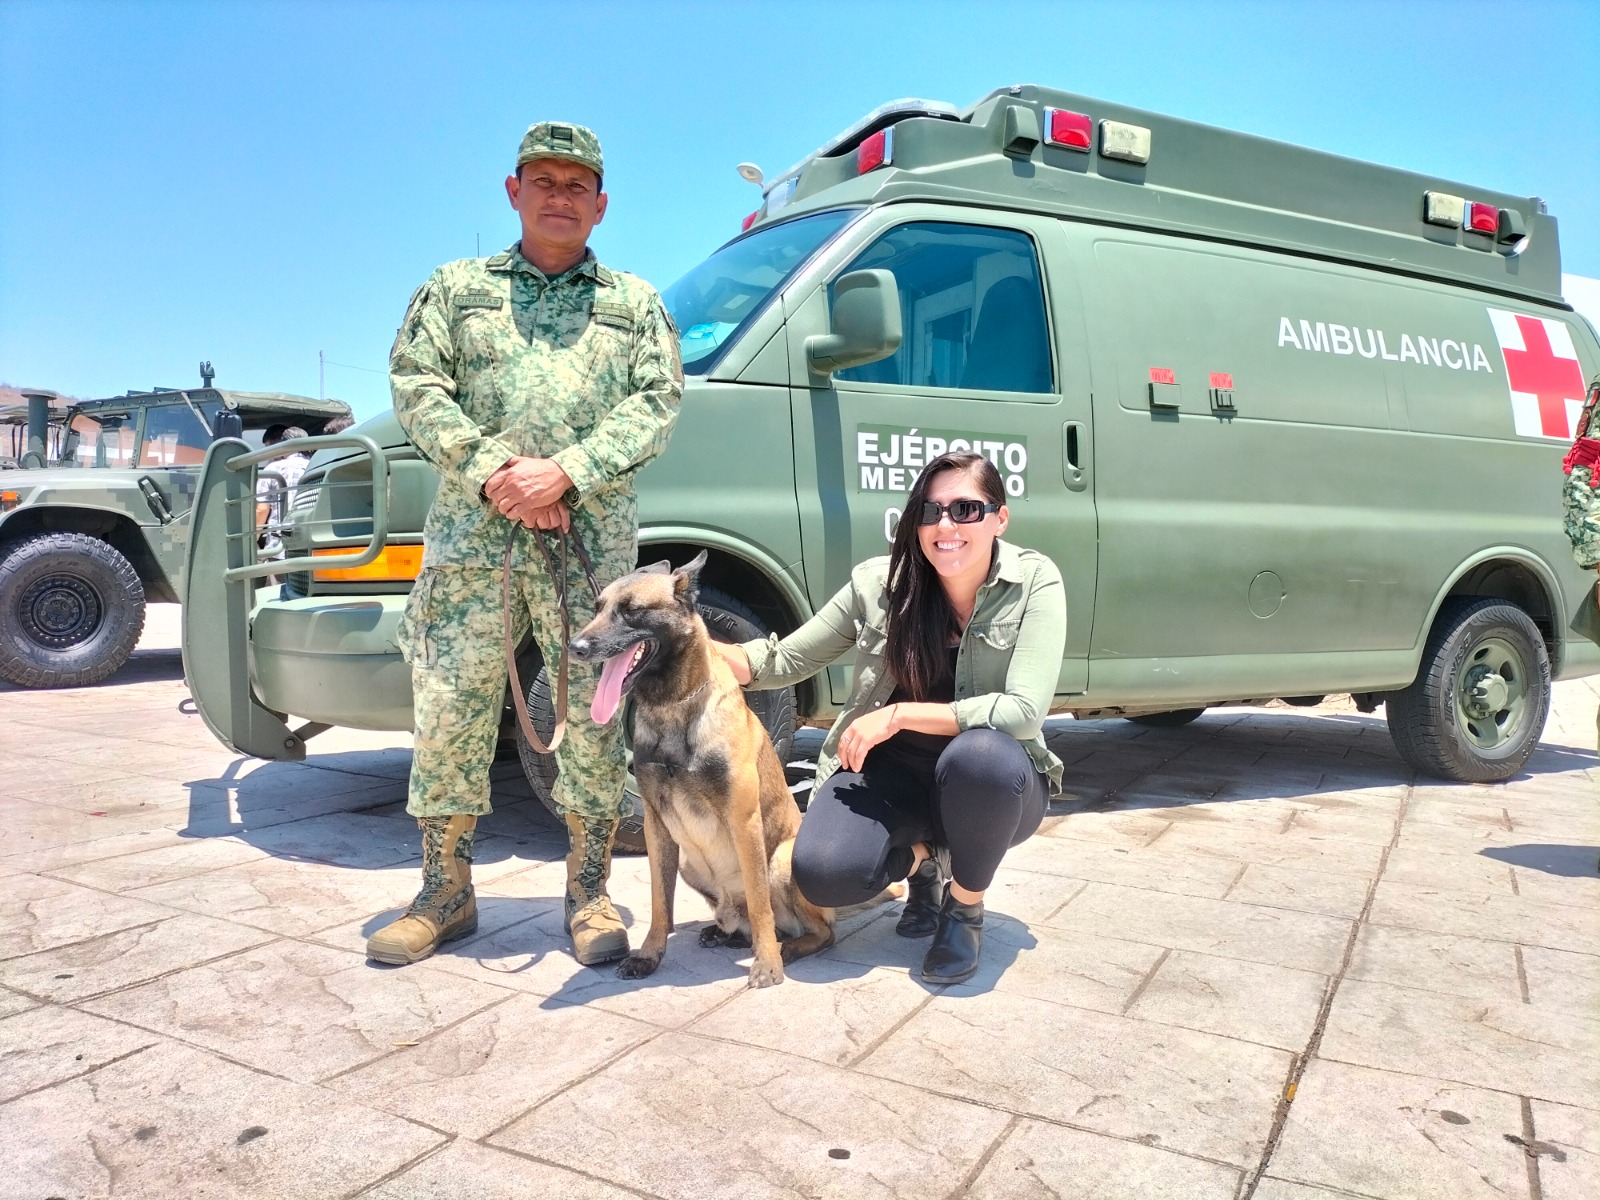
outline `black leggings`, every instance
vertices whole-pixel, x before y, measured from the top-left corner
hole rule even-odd
[[[1048,785],[1016,738],[992,729],[975,727],[956,736],[933,763],[929,756],[903,752],[892,739],[870,750],[862,772],[836,771],[814,794],[803,819],[793,852],[793,876],[804,896],[814,904],[830,908],[863,903],[909,873],[914,856],[911,847],[919,842],[949,847],[953,878],[970,891],[986,891],[1007,849],[1023,842],[1037,830],[1048,802]]]

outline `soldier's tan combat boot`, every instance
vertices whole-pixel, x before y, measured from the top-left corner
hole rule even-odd
[[[575,958],[583,965],[598,965],[625,957],[629,950],[626,929],[605,891],[610,870],[613,843],[620,821],[589,820],[570,814],[566,817],[571,847],[567,860],[567,886],[565,912]]]
[[[367,957],[397,966],[412,963],[431,955],[441,943],[473,933],[477,927],[477,910],[471,878],[472,847],[477,817],[473,815],[419,818],[423,841],[423,886],[405,915],[371,935],[367,943]]]

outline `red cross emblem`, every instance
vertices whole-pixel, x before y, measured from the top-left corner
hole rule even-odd
[[[1581,406],[1585,392],[1582,372],[1567,327],[1559,321],[1490,309],[1489,313],[1500,345],[1512,399],[1514,423],[1518,435],[1570,441],[1573,435],[1573,418]]]

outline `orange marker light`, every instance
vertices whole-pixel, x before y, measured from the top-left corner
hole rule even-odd
[[[395,581],[414,580],[420,572],[423,552],[422,545],[393,545],[385,547],[374,561],[363,566],[319,569],[313,570],[313,579],[322,582]],[[351,554],[354,548],[313,550],[313,557],[332,557]]]

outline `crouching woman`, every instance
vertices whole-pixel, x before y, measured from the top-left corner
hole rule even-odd
[[[1061,573],[1047,556],[1000,540],[1010,519],[1001,477],[982,455],[955,452],[930,461],[915,482],[888,555],[856,565],[850,580],[815,617],[787,637],[716,646],[743,685],[757,689],[788,686],[816,674],[853,649],[856,655],[853,694],[822,745],[816,786],[793,850],[793,876],[807,899],[826,908],[865,902],[894,880],[909,879],[908,896],[896,932],[908,937],[933,937],[920,974],[930,984],[960,983],[976,971],[981,950],[984,896],[1005,853],[1037,831],[1050,797],[1060,789],[1062,766],[1043,741],[1042,726],[1053,696],[1065,641],[1066,613]]]

